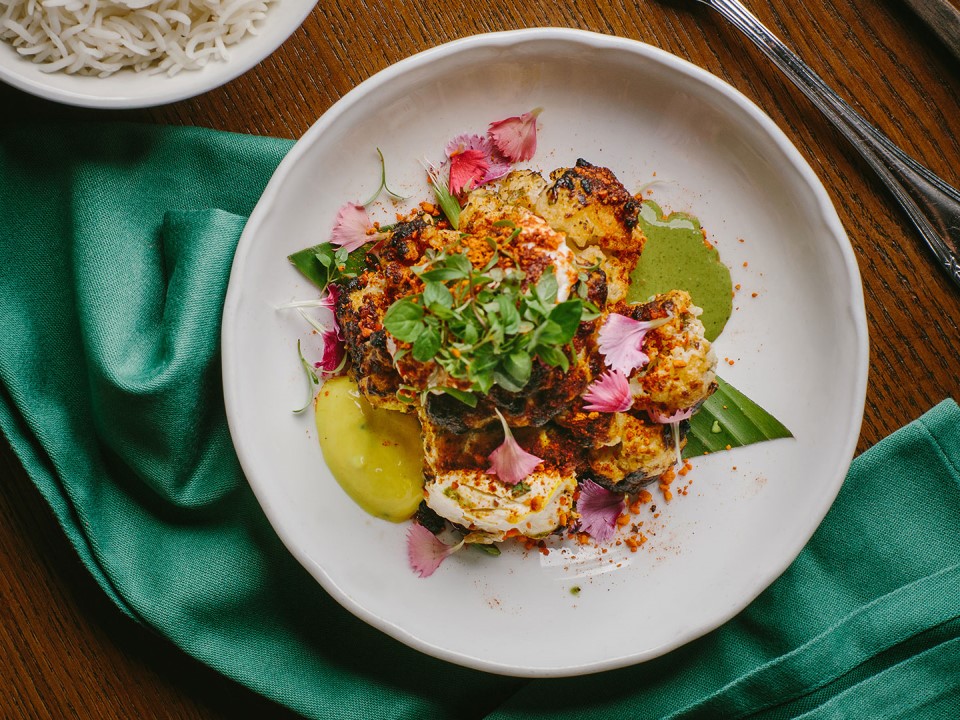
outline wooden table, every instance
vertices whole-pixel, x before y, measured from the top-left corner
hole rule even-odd
[[[947,396],[960,397],[960,293],[935,269],[912,226],[862,160],[804,98],[745,40],[708,9],[690,2],[560,0],[556,3],[474,0],[468,3],[419,3],[400,8],[379,3],[321,3],[285,45],[253,71],[203,97],[149,110],[107,113],[56,106],[0,86],[0,109],[17,119],[112,118],[171,124],[191,124],[231,131],[296,138],[351,87],[397,60],[440,43],[480,32],[540,26],[574,27],[638,39],[683,57],[726,80],[756,102],[785,131],[825,184],[854,246],[863,277],[872,345],[869,388],[859,450],[865,449]],[[0,631],[0,718],[192,718],[289,717],[293,714],[228,681],[119,614],[89,577],[6,443],[0,445],[0,591],[3,597]],[[840,93],[903,148],[956,186],[960,184],[960,62],[900,0],[818,0],[769,4],[752,1],[753,11]]]

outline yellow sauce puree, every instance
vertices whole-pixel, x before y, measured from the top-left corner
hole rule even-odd
[[[388,410],[374,409],[361,395],[355,383],[347,377],[335,377],[324,382],[316,399],[315,414],[320,446],[327,465],[342,488],[361,508],[372,515],[394,522],[405,521],[413,515],[423,498],[422,445],[420,424],[414,416]]]

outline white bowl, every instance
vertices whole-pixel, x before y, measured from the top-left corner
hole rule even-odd
[[[263,20],[258,35],[248,35],[228,48],[229,58],[224,61],[212,61],[199,70],[183,71],[174,76],[124,70],[104,78],[66,74],[62,72],[45,73],[39,65],[19,55],[11,43],[0,40],[0,81],[37,96],[65,104],[93,108],[141,108],[175,102],[201,94],[226,83],[249,70],[273,52],[299,27],[315,5],[317,0],[275,0]]]
[[[683,60],[638,42],[572,30],[542,29],[484,35],[451,43],[405,60],[362,83],[320,118],[282,162],[242,234],[232,271],[223,321],[223,377],[229,425],[242,466],[269,519],[288,548],[334,598],[365,621],[425,653],[485,671],[525,676],[564,676],[615,668],[656,657],[717,627],[747,605],[793,561],[828,510],[845,476],[859,433],[866,387],[868,347],[861,283],[852,250],[826,192],[802,157],[770,119],[735,89]],[[325,467],[310,414],[294,415],[306,392],[295,344],[310,331],[299,316],[276,306],[317,293],[285,260],[286,254],[327,239],[339,205],[368,197],[380,176],[375,147],[384,151],[390,185],[419,199],[428,197],[419,159],[440,160],[447,139],[541,105],[539,150],[531,165],[547,171],[582,158],[613,169],[629,189],[657,180],[653,197],[671,209],[697,214],[742,288],[731,320],[716,344],[723,376],[785,423],[796,436],[696,459],[689,494],[659,505],[644,523],[649,540],[636,554],[615,546],[605,555],[590,547],[571,547],[545,555],[509,547],[499,559],[468,551],[451,557],[433,576],[420,580],[407,565],[404,527],[369,517],[344,494]]]

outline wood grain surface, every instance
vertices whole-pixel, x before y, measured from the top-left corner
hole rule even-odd
[[[869,388],[859,448],[860,452],[948,396],[960,399],[960,293],[937,271],[906,218],[862,160],[804,98],[754,48],[710,10],[691,1],[559,0],[541,4],[514,0],[457,2],[339,3],[322,0],[301,28],[274,55],[240,78],[201,97],[163,107],[129,112],[100,112],[57,106],[0,85],[0,108],[7,119],[115,118],[166,124],[189,124],[239,132],[297,138],[344,93],[372,74],[413,53],[453,39],[482,32],[537,26],[575,27],[637,39],[678,55],[721,77],[752,99],[785,131],[825,184],[853,244],[863,277],[871,343]],[[0,440],[0,592],[3,598],[0,625],[0,718],[181,718],[294,717],[291,713],[260,698],[191,660],[169,643],[122,617],[90,579],[9,447]],[[960,185],[960,62],[901,0],[827,0],[754,2],[750,8],[846,99],[906,150],[954,185]]]

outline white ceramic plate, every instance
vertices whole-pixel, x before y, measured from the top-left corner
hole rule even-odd
[[[21,57],[11,43],[0,41],[0,81],[37,96],[69,105],[97,108],[140,108],[170,103],[199,95],[227,83],[255,66],[279,47],[301,24],[316,4],[316,0],[276,0],[263,20],[258,35],[249,35],[228,48],[229,60],[208,63],[204,68],[194,71],[183,71],[172,77],[144,72],[122,71],[105,78],[44,72],[39,65]]]
[[[868,361],[866,324],[859,275],[850,245],[824,189],[797,151],[766,116],[733,88],[687,62],[638,42],[570,30],[542,29],[472,37],[414,56],[374,76],[343,98],[306,133],[277,170],[241,239],[231,276],[223,324],[224,385],[231,433],[249,481],[283,542],[330,594],[357,616],[424,653],[483,670],[525,676],[565,676],[619,667],[656,657],[715,628],[742,609],[780,574],[802,549],[833,501],[854,451],[862,416]],[[463,131],[483,132],[490,121],[542,106],[540,144],[533,166],[547,170],[583,159],[611,167],[629,189],[656,180],[654,196],[670,209],[697,214],[741,287],[732,319],[716,344],[722,375],[785,422],[796,437],[697,459],[688,496],[657,503],[660,517],[645,520],[649,542],[633,555],[621,545],[602,555],[591,548],[528,554],[516,548],[495,559],[478,552],[460,552],[425,580],[408,569],[404,541],[405,527],[369,517],[349,500],[326,470],[310,416],[290,412],[304,403],[305,381],[296,356],[296,339],[307,336],[302,319],[276,306],[317,294],[284,259],[292,251],[326,240],[341,203],[366,199],[378,180],[377,146],[384,151],[391,183],[426,199],[420,158],[440,161],[445,141]]]

